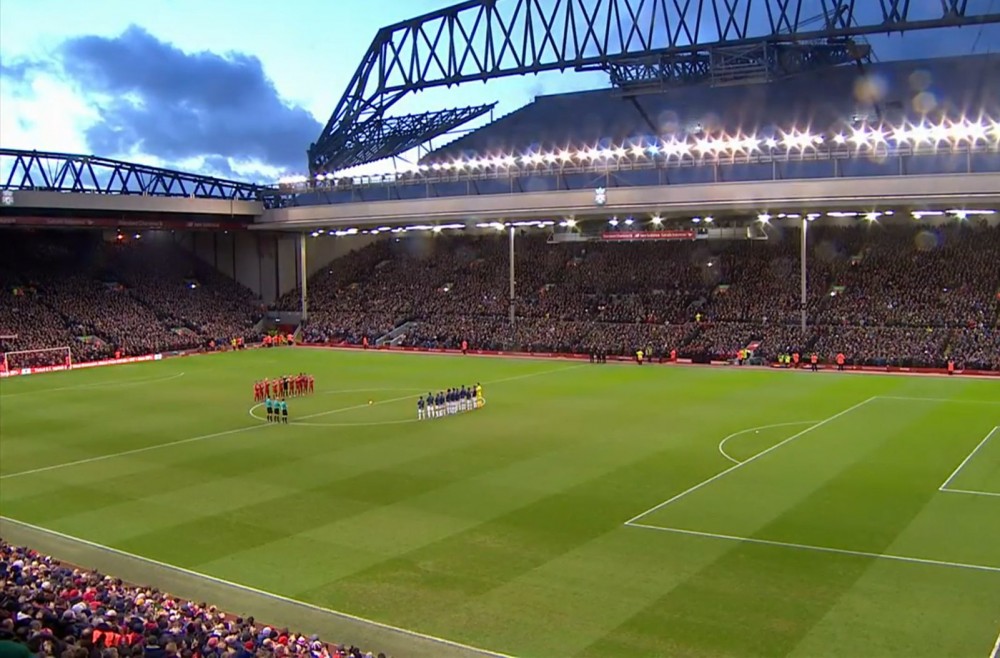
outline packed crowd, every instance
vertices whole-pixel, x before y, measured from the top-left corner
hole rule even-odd
[[[66,351],[29,352],[68,346],[74,361],[90,361],[117,356],[136,356],[154,353],[203,348],[213,342],[224,344],[237,335],[253,341],[254,327],[263,310],[251,293],[230,279],[198,263],[191,255],[170,244],[108,243],[75,233],[59,236],[14,233],[0,247],[0,353],[19,352],[8,367],[32,367],[62,364]]]
[[[318,638],[259,623],[252,617],[244,618],[228,614],[212,606],[185,601],[152,588],[132,586],[112,577],[67,566],[29,549],[15,547],[0,540],[0,640],[20,645],[25,658],[231,658],[372,658],[372,654],[351,646],[340,646],[322,641]],[[8,647],[5,655],[17,655]]]
[[[770,361],[783,352],[818,352],[825,362],[842,352],[851,364],[941,367],[950,359],[969,367],[1000,370],[1000,229],[965,224],[934,228],[866,223],[852,227],[813,226],[809,243],[807,331],[800,331],[799,229],[772,227],[768,241],[721,240],[668,243],[548,243],[543,235],[521,234],[516,242],[517,323],[508,323],[508,245],[503,237],[447,238],[441,236],[378,242],[338,260],[310,283],[312,317],[304,335],[309,341],[360,343],[364,337],[372,341],[409,321],[402,345],[455,348],[464,340],[478,349],[543,352],[603,350],[625,356],[640,348],[701,360],[730,358],[753,343],[756,355]],[[294,309],[298,293],[290,293],[283,302]]]
[[[404,324],[395,344],[451,349],[466,341],[476,349],[587,353],[597,349],[616,355],[673,352],[697,360],[726,359],[753,343],[756,355],[768,360],[788,351],[817,352],[825,362],[843,352],[850,362],[872,365],[942,365],[950,359],[969,367],[1000,370],[1000,228],[958,224],[937,228],[866,223],[852,227],[813,226],[809,237],[807,331],[799,331],[799,229],[771,227],[768,240],[703,240],[680,242],[549,244],[542,234],[519,234],[516,245],[517,323],[508,323],[508,245],[505,236],[447,237],[440,235],[378,241],[337,260],[310,280],[310,319],[300,336],[309,343],[372,343]],[[76,360],[193,348],[241,334],[250,342],[261,310],[249,292],[181,252],[156,250],[140,245],[91,245],[90,249],[49,241],[35,247],[7,243],[0,248],[4,303],[0,305],[0,349],[7,351],[69,345]],[[280,309],[296,310],[299,292],[291,291],[277,303]],[[58,352],[37,358],[62,358]]]

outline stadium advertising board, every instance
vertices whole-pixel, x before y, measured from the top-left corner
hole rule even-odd
[[[602,234],[602,240],[609,241],[633,241],[654,240],[675,241],[696,240],[696,230],[686,229],[675,229],[674,230],[634,231],[606,232]]]
[[[162,360],[163,355],[159,354],[154,354],[135,357],[128,357],[117,359],[110,359],[88,362],[75,363],[68,366],[64,365],[22,368],[18,368],[7,370],[0,370],[0,377],[28,376],[28,375],[104,366],[119,365]]]

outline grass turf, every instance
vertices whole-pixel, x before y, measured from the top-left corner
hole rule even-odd
[[[1000,382],[725,369],[579,365],[556,362],[288,349],[255,351],[6,380],[0,385],[0,500],[4,516],[282,595],[477,646],[526,657],[709,656],[988,656],[1000,625],[1000,503],[1000,491],[1000,431],[980,446],[947,486],[980,494],[955,493],[938,489],[1000,421]],[[289,402],[294,425],[269,428],[250,416],[250,384],[256,378],[305,370],[317,376],[317,395]],[[481,381],[489,404],[481,411],[441,420],[413,423],[417,393]],[[868,553],[964,564],[986,569],[869,557]],[[674,501],[625,526],[623,522],[690,489]]]

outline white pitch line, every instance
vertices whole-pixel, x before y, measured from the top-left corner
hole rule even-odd
[[[991,653],[989,658],[1000,658],[1000,633],[998,633],[998,636]]]
[[[495,658],[515,658],[514,656],[477,647],[419,632],[410,630],[299,600],[189,569],[132,553],[119,549],[4,516],[0,516],[4,521],[16,524],[43,533],[90,547],[184,574],[218,584],[298,606],[396,633],[408,637],[417,638],[438,644]]]
[[[109,460],[131,455],[143,453],[170,447],[212,439],[255,430],[262,428],[277,426],[274,424],[261,423],[247,426],[134,449],[77,460],[1,475],[0,480],[4,480],[57,470],[70,467]],[[575,369],[584,366],[576,365],[519,375],[487,382],[487,385],[491,385],[566,371]],[[365,404],[304,416],[303,420],[370,406]],[[421,394],[416,394],[409,396],[382,401],[382,403],[414,399]]]
[[[51,471],[133,455],[161,449],[250,431],[271,426],[267,424],[256,424],[248,426],[188,438],[129,450],[82,459],[1,475],[0,480],[4,480]]]
[[[1000,573],[1000,566],[982,565],[891,554],[862,551],[788,542],[730,535],[674,528],[663,527],[631,522],[626,524],[633,527],[666,532],[732,541],[821,552],[862,557],[883,559],[908,563],[947,567],[989,572]]]
[[[940,489],[941,492],[983,496],[992,497],[1000,497],[1000,492],[990,492],[970,490],[962,489],[946,488],[944,489]]]
[[[147,378],[127,380],[101,382],[63,387],[14,392],[12,393],[0,394],[0,399],[30,395],[49,393],[64,391],[105,387],[124,387],[148,383],[165,382],[183,377],[186,373],[182,372],[174,375],[163,377]]]
[[[1000,426],[998,426],[993,428],[977,446],[973,449],[951,474],[939,488],[939,491],[946,491],[950,483],[958,474],[962,469],[976,454],[999,429],[1000,431]]]
[[[753,427],[736,432],[725,437],[719,444],[718,448],[720,453],[727,459],[736,464],[741,464],[742,462],[732,457],[726,453],[724,448],[727,441],[738,436],[754,431],[773,428],[817,423],[818,421],[811,420],[809,421],[798,421],[782,423]]]
[[[626,521],[624,525],[635,525],[635,522],[647,515],[658,510],[719,479],[731,472],[764,456],[786,444],[875,400],[877,395],[858,403],[815,424],[770,447],[742,462],[736,464],[692,486],[669,499],[654,506]]]

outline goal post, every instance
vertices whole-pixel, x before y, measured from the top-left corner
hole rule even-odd
[[[72,352],[70,347],[65,346],[51,348],[11,351],[0,354],[0,368],[5,371],[13,371],[28,368],[55,367],[64,367],[68,368],[72,366]]]

